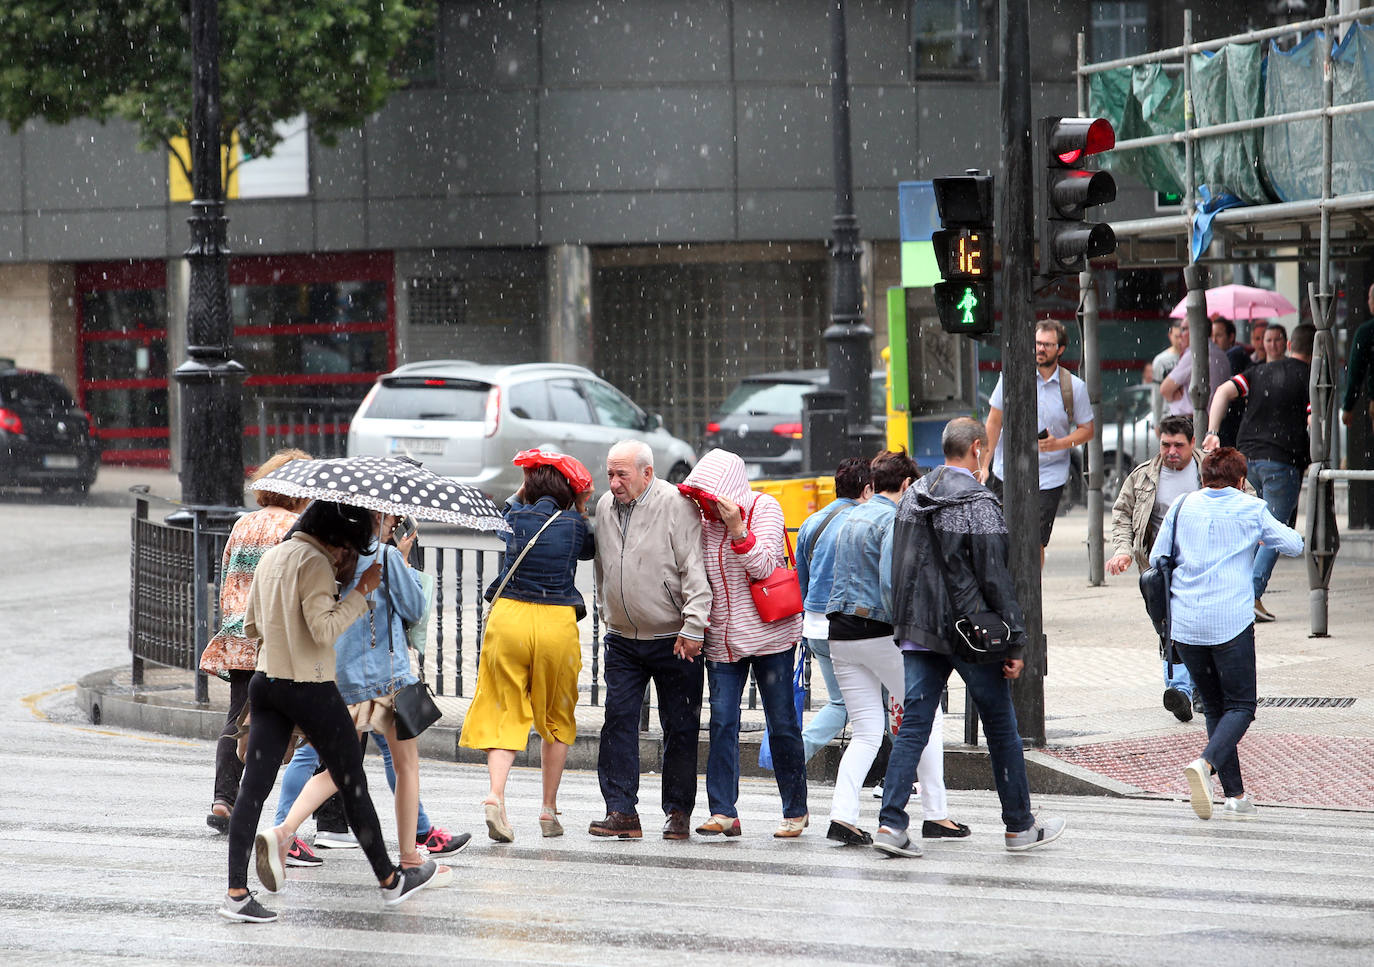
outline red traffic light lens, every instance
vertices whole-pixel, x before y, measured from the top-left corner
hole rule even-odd
[[[1088,119],[1084,118],[1060,118],[1048,127],[1049,149],[1061,165],[1072,167],[1081,163],[1086,157],[1112,149],[1115,144],[1115,132],[1110,122],[1103,118]]]

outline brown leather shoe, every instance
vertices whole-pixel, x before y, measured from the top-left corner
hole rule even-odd
[[[594,836],[624,839],[637,839],[642,838],[642,830],[638,814],[609,811],[603,819],[592,822],[589,827],[589,833]]]
[[[663,826],[663,838],[667,840],[689,840],[689,817],[684,811],[674,810],[668,813]]]

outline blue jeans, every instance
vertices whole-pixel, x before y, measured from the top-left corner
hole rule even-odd
[[[747,657],[734,662],[706,661],[710,687],[710,744],[706,773],[706,789],[711,813],[735,818],[739,789],[740,755],[739,750],[740,701],[752,666],[764,711],[784,817],[799,817],[807,814],[807,786],[801,730],[797,719],[793,683],[795,648],[772,654]]]
[[[647,683],[653,680],[658,699],[659,719],[663,734],[661,805],[665,814],[678,810],[690,816],[696,801],[698,744],[703,684],[703,657],[689,662],[673,654],[674,639],[629,639],[609,631],[604,638],[605,697],[604,720],[598,752],[598,779],[608,811],[636,814],[640,776],[639,717]]]
[[[905,830],[910,823],[906,810],[921,753],[929,739],[934,714],[951,671],[959,672],[982,720],[1006,831],[1019,833],[1034,826],[1021,738],[1018,732],[1009,681],[1003,677],[1002,664],[968,664],[956,658],[927,651],[903,651],[906,690],[902,723],[892,748],[884,784],[884,795],[879,817],[881,826],[895,832]]]
[[[274,822],[276,826],[284,823],[291,808],[306,783],[318,769],[318,756],[312,745],[304,745],[298,749],[282,773],[281,786]],[[394,794],[396,778],[389,747],[384,736],[379,733],[363,733],[364,753],[366,736],[370,734],[382,754],[387,781]],[[418,808],[417,835],[427,837],[433,826],[421,801]]]
[[[828,639],[805,638],[804,643],[815,659],[814,665],[819,668],[827,690],[828,703],[815,714],[802,732],[805,759],[808,763],[819,748],[827,744],[839,734],[846,725],[848,717],[843,695],[836,680],[830,656]]]
[[[1166,688],[1176,688],[1182,690],[1191,699],[1195,692],[1195,685],[1186,665],[1179,660],[1171,664],[1166,661],[1161,661]]]
[[[1271,515],[1281,524],[1288,525],[1297,507],[1301,486],[1301,471],[1293,465],[1271,460],[1258,459],[1249,461],[1247,478],[1257,495],[1264,500]],[[1268,585],[1278,554],[1277,550],[1268,546],[1262,546],[1257,551],[1253,568],[1254,597],[1261,598]]]
[[[1233,798],[1245,794],[1237,751],[1237,745],[1254,719],[1257,705],[1257,684],[1253,623],[1235,638],[1220,645],[1198,646],[1174,642],[1191,672],[1203,702],[1209,741],[1201,757],[1212,766],[1220,779],[1225,796]]]

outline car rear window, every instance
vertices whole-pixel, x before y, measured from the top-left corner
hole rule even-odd
[[[816,388],[814,383],[746,381],[736,388],[722,405],[721,415],[730,415],[800,414],[802,410],[802,396]]]
[[[43,374],[35,373],[20,373],[0,377],[0,400],[13,405],[40,408],[71,408],[75,405],[70,395],[57,379]]]
[[[369,419],[437,420],[450,421],[481,421],[484,417],[489,384],[479,381],[434,377],[407,376],[384,378],[364,416]]]

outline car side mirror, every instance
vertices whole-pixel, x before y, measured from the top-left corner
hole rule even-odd
[[[664,428],[664,421],[662,415],[655,412],[646,415],[644,428],[646,432],[653,432]]]

